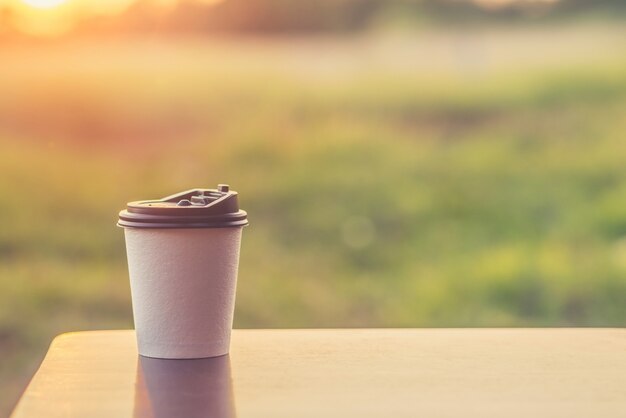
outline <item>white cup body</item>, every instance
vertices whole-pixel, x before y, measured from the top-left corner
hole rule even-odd
[[[146,357],[177,359],[213,357],[228,354],[233,319],[239,255],[242,227],[169,229],[165,228],[125,228],[125,236],[131,288],[133,310],[139,353]]]

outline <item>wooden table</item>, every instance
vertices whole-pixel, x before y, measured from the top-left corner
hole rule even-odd
[[[334,330],[234,330],[230,355],[212,359],[190,360],[159,360],[137,356],[134,331],[99,331],[64,334],[54,340],[46,357],[13,413],[13,418],[82,417],[241,417],[604,417],[626,417],[626,329],[338,329]]]

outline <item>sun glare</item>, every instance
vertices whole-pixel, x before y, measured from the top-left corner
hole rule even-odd
[[[122,12],[138,0],[0,0],[0,30],[2,25],[2,7],[4,2],[9,3],[11,24],[22,33],[38,36],[56,36],[68,33],[81,19],[93,16],[114,15]]]
[[[48,9],[53,8],[60,5],[66,1],[68,0],[22,0],[23,2],[24,3],[30,6],[41,9]]]

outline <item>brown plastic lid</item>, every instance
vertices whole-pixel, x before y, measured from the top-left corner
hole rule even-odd
[[[221,184],[215,189],[194,189],[182,192],[156,200],[137,201],[128,203],[127,208],[119,213],[119,220],[117,225],[121,227],[140,228],[205,228],[242,227],[248,225],[247,213],[239,209],[238,200],[238,193],[230,190],[228,185]]]

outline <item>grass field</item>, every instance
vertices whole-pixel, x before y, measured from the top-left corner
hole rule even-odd
[[[623,56],[626,29],[608,24],[555,27],[364,36],[344,39],[293,39],[218,41],[145,39],[141,40],[6,46],[0,52],[0,412],[9,410],[55,335],[64,331],[132,327],[132,319],[122,231],[114,225],[126,201],[159,197],[192,187],[209,187],[225,181],[241,194],[241,206],[249,212],[250,226],[244,231],[235,327],[626,326],[626,63]]]

